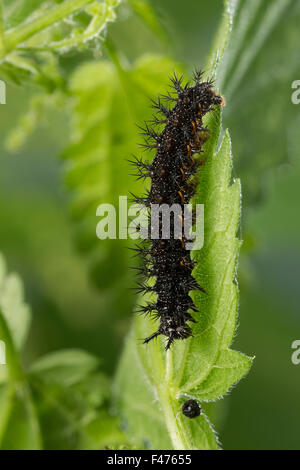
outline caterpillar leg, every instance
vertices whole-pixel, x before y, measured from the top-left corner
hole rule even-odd
[[[153,339],[163,333],[159,332],[161,331],[157,331],[150,336],[145,339],[144,338],[143,344],[147,344],[149,342]],[[170,336],[167,342],[165,349],[167,351],[169,349],[175,338],[174,336]]]
[[[158,330],[157,332],[154,333],[150,336],[145,339],[144,338],[143,344],[146,344],[153,339],[161,334]]]
[[[167,351],[169,349],[175,338],[172,336],[170,336],[166,345],[165,350]]]

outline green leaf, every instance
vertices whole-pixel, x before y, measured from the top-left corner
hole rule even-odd
[[[62,63],[58,60],[60,55],[74,48],[77,52],[84,51],[90,47],[99,53],[108,24],[116,19],[115,11],[122,0],[104,0],[100,2],[93,0],[65,0],[61,1],[53,0],[46,1],[22,0],[16,0],[13,5],[4,3],[2,21],[0,25],[0,73],[15,82],[22,83],[29,80],[43,86],[49,91],[59,88],[63,89],[65,80],[62,71]]]
[[[30,369],[30,374],[37,375],[46,382],[58,383],[66,387],[73,385],[83,379],[98,368],[99,364],[99,360],[90,354],[84,351],[73,349],[57,351],[48,354],[37,360]]]
[[[1,447],[1,442],[2,444],[4,434],[7,427],[7,423],[11,414],[11,410],[13,405],[13,401],[14,395],[13,389],[10,385],[1,383],[0,386],[0,401],[1,405],[0,418],[0,449]],[[1,365],[0,367],[0,372],[1,370]]]
[[[242,178],[244,190],[244,213],[249,204],[256,204],[264,199],[266,192],[265,186],[266,174],[272,169],[290,160],[290,154],[286,139],[299,113],[296,106],[291,105],[290,99],[286,93],[291,87],[291,77],[299,75],[299,63],[294,45],[295,38],[297,37],[300,14],[299,5],[291,0],[280,0],[273,2],[254,0],[251,2],[242,2],[235,21],[235,25],[218,78],[218,84],[230,105],[225,108],[223,117],[225,126],[230,128],[236,153],[243,157],[236,160],[235,171]],[[247,142],[256,140],[254,153]],[[281,122],[284,115],[284,123]]]
[[[237,258],[240,243],[236,238],[240,215],[240,184],[238,179],[229,187],[231,172],[231,151],[229,134],[226,133],[220,149],[207,160],[200,177],[200,181],[195,202],[204,204],[205,210],[205,218],[204,245],[203,249],[195,253],[197,264],[194,275],[198,282],[206,290],[207,295],[194,294],[194,299],[198,310],[206,313],[195,319],[199,322],[193,329],[193,334],[202,341],[190,341],[184,349],[189,351],[184,363],[179,356],[185,357],[188,351],[179,351],[175,358],[180,374],[177,378],[182,394],[197,387],[206,376],[217,359],[220,350],[230,346],[235,331],[238,294],[236,283],[234,282]],[[217,146],[219,121],[210,119],[209,128],[214,130],[214,145]],[[201,355],[201,363],[195,359]]]
[[[165,421],[153,382],[152,376],[143,364],[141,354],[145,351],[138,349],[138,343],[136,338],[135,329],[132,329],[126,341],[125,347],[120,362],[116,379],[113,386],[113,392],[117,409],[119,410],[125,419],[124,430],[134,446],[158,449],[172,449],[172,441],[167,430]]]
[[[28,330],[29,329],[31,316],[29,307],[24,300],[24,294],[22,282],[17,274],[8,274],[5,261],[2,255],[0,253],[0,308],[9,328],[15,345],[18,350],[21,349],[27,336]]]
[[[232,159],[230,137],[227,131],[220,145],[221,131],[220,111],[210,114],[205,125],[213,131],[205,149],[206,163],[201,169],[197,191],[195,197],[195,203],[204,204],[205,212],[205,231],[204,246],[200,251],[194,252],[194,258],[197,262],[194,275],[200,285],[204,287],[207,293],[193,293],[195,304],[199,311],[193,314],[197,322],[193,327],[193,337],[173,345],[170,351],[164,352],[164,338],[151,342],[146,346],[140,343],[140,339],[149,336],[153,330],[153,323],[147,319],[139,317],[135,319],[131,333],[127,341],[121,362],[116,377],[114,388],[115,401],[127,423],[127,433],[134,445],[147,444],[150,448],[198,449],[217,449],[219,445],[212,426],[203,412],[195,421],[185,417],[181,411],[182,404],[188,397],[202,402],[221,398],[249,369],[252,359],[229,349],[236,329],[238,300],[238,291],[236,281],[237,258],[240,242],[236,236],[240,218],[241,190],[239,180],[231,181]],[[216,75],[230,34],[234,12],[238,2],[228,1],[225,5],[225,11],[206,70],[208,75]]]
[[[17,449],[21,450],[34,449],[40,449],[42,445],[39,423],[30,389],[26,380],[12,336],[4,315],[0,312],[0,339],[5,343],[6,355],[6,365],[0,365],[0,373],[3,383],[0,384],[0,396],[1,400],[0,417],[0,449]]]
[[[38,10],[38,8],[42,6],[43,2],[45,4],[47,0],[29,0],[25,1],[21,0],[4,0],[2,1],[4,12],[4,16],[3,20],[4,20],[5,29],[10,29],[23,22],[34,12]]]
[[[135,322],[135,326],[127,340],[113,390],[117,406],[125,419],[125,431],[134,446],[156,449],[217,449],[218,445],[215,435],[206,416],[202,414],[197,420],[192,421],[182,415],[181,410],[182,400],[176,399],[176,392],[168,377],[169,364],[165,363],[164,345],[157,342],[147,348],[136,340],[151,332],[151,325],[147,327],[143,319],[139,318]]]
[[[46,448],[55,449],[100,449],[107,445],[118,446],[127,441],[120,428],[119,420],[106,410],[108,401],[110,397],[110,382],[105,375],[99,371],[99,362],[97,358],[83,351],[77,350],[67,350],[52,353],[40,359],[31,367],[29,375],[29,382],[34,392],[35,401],[38,411],[44,438],[44,444]]]
[[[4,342],[6,355],[6,364],[0,366],[0,397],[1,401],[0,414],[0,449],[40,449],[42,444],[38,420],[30,389],[20,362],[19,352],[26,338],[29,324],[30,315],[28,307],[24,304],[23,295],[23,288],[19,277],[13,274],[8,275],[2,254],[0,260],[0,340]]]
[[[291,0],[278,0],[269,4],[260,22],[256,27],[255,35],[252,39],[251,43],[248,44],[248,47],[244,48],[243,53],[230,79],[230,82],[227,91],[228,99],[232,95],[244,76],[246,72],[250,67],[254,59],[259,52],[261,48],[276,25],[280,20],[283,13],[291,4]],[[237,42],[242,38],[236,38]],[[254,14],[256,13],[256,9],[254,7]],[[246,12],[248,8],[245,6]]]
[[[31,392],[24,383],[24,386],[16,388],[13,392],[9,386],[5,387],[7,391],[6,402],[1,402],[1,408],[3,407],[0,412],[0,439],[0,449],[5,450],[40,450],[42,446],[39,422],[36,413],[35,407],[32,401]],[[3,427],[1,431],[1,420]]]
[[[216,79],[218,84],[218,71],[231,35],[234,19],[237,10],[240,2],[240,0],[224,0],[224,9],[223,16],[213,42],[212,47],[207,59],[205,68],[204,69],[206,76]]]
[[[67,106],[67,102],[62,104],[62,98],[66,98],[66,77],[68,73],[59,57],[74,48],[78,54],[90,47],[99,55],[108,24],[116,19],[116,9],[122,0],[104,0],[100,2],[93,0],[16,0],[12,2],[4,2],[0,17],[0,73],[2,77],[19,85],[30,84],[34,83],[43,88],[43,93],[37,92],[30,100],[27,111],[7,137],[5,143],[7,150],[12,151],[17,151],[44,120],[40,119],[51,106]]]
[[[126,441],[126,437],[120,428],[120,424],[119,419],[110,415],[108,412],[104,411],[99,412],[98,416],[84,427],[85,432],[81,434],[80,438],[77,445],[77,449],[92,450],[102,450],[108,448],[122,449],[123,448],[127,449]]]
[[[251,365],[252,359],[238,352],[229,349],[227,350],[222,350],[219,355],[214,365],[206,378],[200,385],[188,391],[186,396],[193,397],[197,397],[198,400],[203,401],[212,401],[218,399],[230,390],[231,387],[247,374]]]
[[[99,370],[99,360],[90,354],[80,350],[67,350],[50,353],[36,361],[27,374],[21,365],[20,350],[27,336],[29,315],[29,308],[24,304],[21,280],[15,275],[8,275],[2,255],[0,261],[0,340],[4,343],[6,363],[0,366],[0,449],[11,449],[26,450],[46,448],[77,449],[83,448],[98,449],[108,446],[117,447],[126,443],[126,438],[120,428],[119,420],[107,411],[110,395],[110,381]]]
[[[218,75],[218,86],[223,87],[226,75],[227,75],[234,63],[237,57],[241,50],[243,44],[248,33],[256,18],[257,13],[262,4],[261,0],[254,0],[250,2],[243,2],[241,6],[240,10],[235,21],[236,25],[233,29],[232,34],[230,37],[230,45],[226,50],[223,57],[221,69]]]
[[[19,24],[14,28],[4,31],[4,47],[2,51],[2,57],[9,53],[20,46],[25,47],[41,49],[46,48],[47,50],[56,49],[68,49],[72,47],[77,47],[87,41],[100,36],[107,22],[115,20],[114,8],[118,6],[121,0],[105,0],[100,4],[94,0],[65,0],[60,3],[52,2],[52,7],[49,8],[49,4],[43,4],[41,8],[37,11],[34,10],[34,15],[24,23]],[[76,18],[71,16],[79,12],[85,13],[87,17],[86,22],[79,18],[77,29],[74,25],[76,25]],[[73,19],[73,25],[69,28],[61,22]]]

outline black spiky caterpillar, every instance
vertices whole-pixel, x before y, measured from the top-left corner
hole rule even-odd
[[[223,98],[217,95],[213,88],[212,80],[201,82],[202,71],[195,71],[194,76],[194,86],[182,85],[182,79],[174,75],[171,79],[171,87],[176,96],[169,94],[158,99],[153,105],[157,112],[163,115],[163,119],[154,116],[154,125],[166,125],[160,134],[146,124],[143,134],[145,138],[144,149],[156,149],[156,154],[151,164],[136,159],[134,163],[138,171],[136,177],[141,178],[151,177],[151,187],[145,197],[141,198],[134,197],[134,202],[145,205],[150,208],[154,204],[180,204],[182,207],[190,201],[195,192],[195,175],[201,161],[194,156],[201,153],[202,146],[209,137],[209,130],[203,127],[202,120],[204,115],[210,111],[214,106],[223,104]],[[185,246],[186,240],[185,236],[175,240],[172,236],[172,221],[170,239],[151,239],[151,246],[140,245],[136,250],[141,255],[144,266],[139,269],[144,277],[138,288],[139,293],[154,292],[157,296],[156,301],[141,307],[139,311],[159,319],[160,323],[157,331],[144,340],[144,344],[161,334],[168,338],[165,350],[169,349],[175,339],[184,339],[192,336],[192,329],[186,322],[196,322],[189,311],[198,311],[188,293],[192,290],[205,291],[195,280],[192,275],[194,264]],[[170,109],[163,104],[161,98],[175,103],[174,107]],[[155,277],[156,281],[151,288],[146,282],[149,277]],[[151,233],[151,220],[148,229]],[[184,226],[184,217],[181,222]]]

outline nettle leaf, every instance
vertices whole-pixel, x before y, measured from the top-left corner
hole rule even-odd
[[[94,0],[65,0],[61,1],[53,0],[46,1],[38,0],[17,0],[11,3],[4,2],[2,9],[2,19],[0,31],[0,74],[16,83],[22,83],[29,80],[42,86],[51,92],[57,88],[64,88],[64,78],[59,70],[58,56],[75,48],[77,52],[91,47],[95,51],[101,49],[106,30],[108,24],[116,19],[115,11],[122,0],[105,0],[101,2]]]
[[[194,254],[197,264],[194,275],[200,285],[206,290],[207,294],[194,294],[194,300],[200,313],[193,331],[195,338],[184,345],[174,353],[175,358],[174,362],[178,364],[176,378],[180,394],[198,399],[198,389],[201,389],[201,399],[210,400],[218,398],[226,392],[228,388],[243,376],[251,364],[251,359],[239,354],[229,354],[227,350],[233,339],[236,327],[238,300],[238,291],[235,278],[237,258],[240,242],[236,237],[240,216],[240,204],[241,198],[240,183],[237,179],[230,186],[231,168],[231,148],[229,135],[227,131],[218,150],[211,154],[201,172],[199,186],[196,197],[196,202],[204,204],[205,211],[204,248]],[[219,119],[216,115],[207,125],[212,128],[215,142],[209,145],[216,147],[218,139]],[[224,392],[217,396],[215,391],[204,393],[206,380],[210,383],[212,376],[215,380],[215,388]],[[184,364],[181,357],[185,357]],[[230,384],[230,376],[233,380]],[[223,372],[227,369],[228,374]],[[200,362],[197,358],[201,357]]]
[[[5,321],[9,328],[14,344],[19,351],[21,349],[27,336],[28,330],[30,325],[31,315],[29,306],[24,302],[24,294],[22,282],[18,275],[14,274],[8,274],[5,261],[2,255],[0,253],[0,308]]]
[[[5,144],[8,151],[17,151],[40,124],[42,115],[50,108],[68,105],[64,102],[67,98],[66,90],[67,74],[64,62],[60,59],[62,55],[74,49],[77,53],[84,52],[89,48],[98,54],[101,52],[102,44],[105,37],[108,24],[116,19],[116,9],[122,0],[104,0],[100,2],[95,0],[16,0],[12,2],[4,2],[0,14],[0,77],[17,85],[34,84],[42,88],[42,92],[38,91],[30,100],[28,109],[6,139]]]
[[[106,446],[118,446],[127,441],[120,428],[119,420],[106,411],[110,396],[110,382],[106,376],[99,371],[99,360],[90,354],[80,350],[64,350],[50,353],[36,361],[30,369],[28,375],[28,379],[32,389],[43,435],[45,448],[52,449],[102,449]]]
[[[206,75],[218,81],[219,70],[222,70],[223,60],[225,51],[229,41],[231,35],[236,14],[240,4],[240,0],[224,0],[224,9],[223,16],[220,23],[218,30],[215,35],[214,39],[204,70]]]
[[[83,448],[102,449],[106,446],[118,447],[127,443],[126,438],[120,428],[119,420],[108,411],[111,384],[108,378],[99,369],[100,361],[95,356],[80,350],[65,350],[50,353],[39,359],[26,371],[21,364],[21,350],[27,335],[30,317],[30,311],[23,299],[23,287],[17,275],[7,273],[2,255],[0,261],[0,332],[1,350],[4,354],[5,364],[0,364],[0,449],[10,449],[27,450],[47,448],[52,449],[79,449]]]
[[[119,4],[121,0],[104,0],[100,2],[93,0],[66,0],[59,2],[54,0],[45,2],[46,1],[32,2],[27,5],[28,2],[23,1],[15,2],[15,8],[10,13],[6,14],[6,8],[4,4],[3,13],[3,48],[1,52],[3,57],[16,49],[33,51],[46,50],[50,51],[62,49],[65,51],[73,47],[77,47],[97,37],[100,38],[107,23],[115,19],[115,14],[114,10]],[[12,8],[7,7],[9,11]]]
[[[33,12],[37,11],[40,6],[45,3],[49,0],[29,0],[25,1],[21,0],[2,0],[3,8],[3,17],[4,29],[8,29],[12,28],[25,21]]]
[[[174,62],[167,58],[149,55],[140,59],[126,70],[107,61],[86,63],[77,70],[71,80],[69,91],[75,102],[72,125],[71,146],[65,151],[63,156],[66,162],[66,182],[73,195],[72,214],[75,223],[77,244],[80,249],[90,256],[94,280],[99,287],[104,288],[111,285],[117,280],[121,280],[127,288],[132,278],[132,273],[128,271],[129,259],[132,255],[125,247],[129,244],[129,240],[98,240],[96,234],[96,226],[99,220],[96,216],[97,207],[102,203],[111,203],[118,209],[119,195],[124,195],[130,198],[129,191],[137,194],[143,190],[143,184],[135,180],[134,176],[128,176],[135,171],[126,159],[140,150],[137,144],[137,124],[150,117],[150,100],[156,92],[164,89],[169,75],[174,67]]]
[[[212,401],[220,398],[239,380],[248,372],[252,359],[240,353],[229,349],[236,329],[238,300],[238,291],[236,281],[237,254],[241,243],[236,236],[240,219],[241,191],[239,180],[231,181],[232,159],[229,132],[222,136],[220,112],[215,112],[208,117],[206,124],[212,132],[205,149],[206,163],[200,173],[200,179],[194,203],[204,204],[205,216],[205,231],[204,246],[200,251],[194,252],[194,258],[197,262],[194,275],[200,285],[206,289],[207,294],[200,293],[191,293],[200,312],[193,314],[197,322],[193,329],[193,337],[183,341],[177,341],[167,353],[164,349],[165,341],[161,338],[146,345],[141,344],[141,339],[150,335],[153,331],[153,322],[146,318],[135,318],[131,332],[127,340],[114,385],[114,393],[117,406],[124,417],[127,426],[126,430],[133,444],[159,449],[170,448],[179,449],[219,449],[218,440],[208,419],[203,412],[198,418],[192,420],[184,416],[181,411],[182,404],[188,397],[200,401]],[[234,12],[238,2],[228,0],[225,4],[225,12],[206,69],[207,75],[217,77],[219,67],[231,30]]]
[[[85,351],[68,349],[69,350],[57,351],[53,352],[37,360],[31,368],[30,373],[35,376],[37,375],[46,382],[60,384],[64,386],[69,386],[83,379],[98,368],[99,364],[99,360]]]
[[[236,152],[244,157],[236,160],[235,171],[244,181],[244,211],[251,204],[261,202],[265,195],[265,175],[273,168],[280,166],[290,158],[287,141],[290,130],[298,115],[297,107],[292,105],[286,94],[291,85],[291,77],[299,76],[299,62],[293,40],[297,36],[300,17],[299,3],[292,0],[279,0],[272,2],[265,0],[254,0],[250,2],[241,2],[236,17],[235,26],[216,81],[231,106],[225,107],[223,119],[226,126],[230,128]],[[250,149],[247,142],[255,140],[255,153]],[[276,132],[279,127],[282,132]],[[284,124],[281,122],[284,115]]]

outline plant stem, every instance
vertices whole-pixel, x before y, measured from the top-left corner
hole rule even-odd
[[[24,24],[8,31],[5,35],[5,48],[2,48],[0,43],[0,58],[11,51],[26,40],[43,30],[60,21],[77,10],[93,2],[95,0],[67,0],[61,4],[52,8],[39,17],[27,24]]]
[[[152,360],[156,362],[157,368],[153,372],[155,375],[155,383],[159,384],[156,389],[164,415],[167,428],[173,445],[173,449],[178,450],[186,450],[190,449],[189,440],[185,434],[185,429],[175,415],[177,414],[176,406],[172,397],[176,397],[177,395],[176,391],[170,388],[172,370],[172,358],[169,350],[166,355],[167,367],[167,375],[166,372],[166,368],[158,341],[156,347],[160,350],[156,352],[154,347],[151,352]]]
[[[24,374],[21,365],[19,361],[17,352],[11,336],[10,331],[8,327],[5,319],[3,315],[0,310],[0,339],[4,339],[5,343],[7,362],[6,360],[9,373],[10,380],[13,382],[23,382],[24,378]]]
[[[171,395],[172,395],[169,389],[169,384],[165,383],[158,389],[158,393],[160,400],[161,405],[164,412],[166,425],[168,429],[170,437],[172,441],[174,451],[175,450],[190,450],[189,442],[185,435],[184,429],[179,421],[176,417],[176,412]]]
[[[12,401],[16,393],[21,393],[24,398],[24,402],[26,405],[29,417],[37,440],[36,445],[37,449],[42,449],[42,439],[39,422],[34,404],[32,398],[31,391],[28,384],[21,364],[8,326],[4,316],[0,310],[0,338],[5,340],[6,354],[6,358],[9,375],[9,380],[11,387],[9,390],[9,396]],[[9,416],[13,408],[12,404],[7,410],[7,417],[6,422],[8,422]],[[4,433],[4,429],[3,427],[0,437],[1,438]]]

